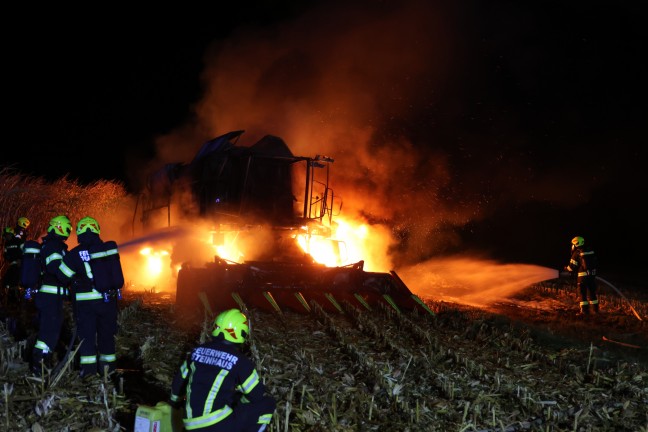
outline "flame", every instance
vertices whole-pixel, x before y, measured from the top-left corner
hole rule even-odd
[[[170,256],[169,251],[165,248],[155,248],[147,245],[139,250],[140,259],[144,261],[140,263],[139,268],[137,284],[136,288],[147,289],[152,289],[157,288],[166,289],[163,282],[168,280],[171,274],[170,261]]]
[[[367,222],[338,217],[332,230],[331,238],[315,235],[301,234],[297,236],[298,243],[305,253],[309,253],[315,261],[330,267],[348,265],[363,261],[365,270],[372,271],[390,271],[390,266],[387,251],[392,241],[390,233],[379,227],[370,225]]]
[[[216,255],[224,259],[235,262],[242,262],[244,259],[244,254],[233,244],[226,245],[214,245]]]
[[[294,238],[303,251],[308,254],[317,262],[330,267],[338,266],[347,264],[343,250],[345,250],[345,243],[341,241],[316,235],[299,234]]]
[[[132,287],[139,290],[174,291],[178,273],[184,263],[199,267],[217,257],[235,263],[242,263],[248,260],[269,259],[278,261],[294,259],[307,253],[314,261],[329,267],[344,266],[364,261],[364,270],[382,272],[391,270],[387,252],[391,241],[389,232],[379,226],[369,224],[365,221],[339,217],[331,228],[317,225],[279,232],[268,229],[241,231],[234,229],[206,227],[198,228],[170,242],[167,238],[159,241],[148,241],[144,247],[134,249],[131,257],[123,260]],[[267,249],[265,254],[259,254],[262,248],[273,243],[273,239],[281,242],[273,249]]]
[[[153,277],[157,277],[162,273],[163,267],[163,259],[170,254],[166,250],[154,251],[151,247],[147,247],[140,250],[140,254],[146,256],[146,262],[145,271]]]
[[[241,246],[239,243],[239,231],[224,231],[226,232],[211,231],[208,243],[212,245],[215,254],[221,258],[233,262],[242,263],[245,259],[246,254],[241,250]]]

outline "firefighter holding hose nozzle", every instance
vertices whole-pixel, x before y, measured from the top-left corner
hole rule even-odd
[[[597,297],[597,283],[596,279],[597,265],[597,260],[595,252],[589,245],[585,245],[585,241],[583,237],[577,236],[571,240],[572,247],[572,251],[569,264],[563,269],[577,276],[577,284],[581,297],[579,315],[586,317],[590,315],[590,305],[594,313],[599,313],[599,303]]]
[[[117,245],[114,241],[105,241],[100,237],[101,229],[97,219],[87,216],[78,221],[76,232],[78,244],[64,257],[58,269],[58,279],[70,286],[75,312],[76,328],[80,343],[79,349],[80,377],[85,380],[90,380],[95,376],[105,377],[112,374],[116,368],[116,337],[118,330],[118,302],[124,281]]]

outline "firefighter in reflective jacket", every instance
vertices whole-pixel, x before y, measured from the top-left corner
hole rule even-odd
[[[20,274],[21,260],[30,222],[28,218],[24,217],[19,217],[14,228],[6,227],[3,234],[5,238],[4,257],[7,268],[3,276],[3,288],[6,292],[6,297],[7,303],[19,305],[22,297],[22,291],[19,283],[20,279]],[[11,238],[8,237],[11,232]]]
[[[40,252],[45,268],[40,286],[36,287],[33,295],[34,305],[38,312],[38,336],[32,354],[31,371],[37,375],[41,375],[45,366],[52,366],[48,364],[52,359],[52,355],[58,344],[64,319],[64,312],[63,305],[67,298],[68,292],[64,285],[60,283],[57,277],[58,268],[68,248],[66,242],[71,232],[72,226],[70,220],[64,215],[60,215],[51,219],[47,231],[47,235],[43,237]]]
[[[595,253],[590,247],[585,245],[585,241],[583,237],[578,236],[571,239],[572,249],[572,254],[568,265],[565,270],[577,275],[577,286],[580,292],[581,297],[580,306],[580,313],[587,316],[590,312],[590,305],[594,312],[598,314],[599,308],[599,303],[597,297],[597,284],[596,280],[597,262]]]
[[[100,225],[93,217],[84,217],[78,222],[76,230],[78,245],[69,251],[63,260],[59,268],[59,278],[65,283],[70,284],[70,289],[76,303],[76,315],[77,337],[82,341],[78,350],[80,358],[80,375],[83,379],[106,373],[110,374],[115,370],[116,358],[116,348],[115,337],[118,329],[117,322],[118,311],[117,298],[113,296],[105,296],[95,289],[95,280],[90,264],[90,254],[89,250],[105,243],[100,237]]]
[[[29,219],[25,217],[20,217],[17,221],[14,230],[16,237],[20,239],[23,244],[26,241],[28,236],[28,229],[30,225]]]
[[[185,394],[183,423],[186,430],[235,432],[264,431],[270,422],[276,407],[276,401],[270,396],[264,395],[265,389],[253,362],[238,349],[245,341],[249,332],[247,317],[239,309],[230,309],[219,314],[216,318],[211,340],[194,348],[173,379],[169,403],[176,408],[182,406],[183,398]]]
[[[2,283],[0,300],[5,304],[9,305],[11,304],[18,305],[20,302],[20,288],[19,284],[20,272],[20,268],[22,256],[22,247],[23,241],[15,235],[15,230],[11,227],[5,227],[3,234],[3,258],[5,266],[4,272],[2,275]]]

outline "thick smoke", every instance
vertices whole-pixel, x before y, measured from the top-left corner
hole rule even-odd
[[[431,143],[415,144],[403,129],[406,122],[429,103],[429,95],[441,89],[450,71],[449,58],[454,38],[445,26],[444,11],[421,1],[396,7],[381,5],[339,8],[328,5],[322,9],[312,10],[298,19],[269,29],[241,28],[232,37],[214,44],[205,55],[206,66],[203,75],[205,95],[196,108],[197,122],[160,140],[160,156],[172,160],[189,136],[216,136],[231,130],[245,129],[244,141],[251,144],[266,134],[281,136],[295,154],[307,156],[322,154],[335,158],[331,186],[344,201],[344,216],[388,226],[398,241],[407,245],[400,254],[414,259],[444,246],[437,243],[457,242],[451,227],[464,224],[480,212],[452,199],[452,177],[445,154]],[[434,241],[428,241],[434,232]]]
[[[233,130],[246,129],[242,142],[252,144],[266,134],[281,136],[296,155],[311,156],[322,154],[335,158],[331,185],[344,202],[343,215],[387,228],[392,235],[390,255],[394,266],[403,266],[462,250],[465,231],[479,221],[524,202],[554,202],[562,204],[589,200],[589,192],[576,180],[567,183],[558,168],[536,167],[538,155],[529,149],[520,114],[497,105],[501,89],[491,89],[487,78],[479,75],[485,70],[482,58],[492,54],[490,45],[480,38],[476,17],[461,10],[427,1],[398,2],[327,2],[293,19],[266,27],[239,27],[230,37],[215,42],[204,55],[205,66],[202,76],[204,96],[195,107],[195,121],[159,140],[159,156],[167,161],[188,160],[205,140]],[[518,26],[511,38],[524,34],[524,27]],[[531,64],[541,64],[542,58],[533,58]]]

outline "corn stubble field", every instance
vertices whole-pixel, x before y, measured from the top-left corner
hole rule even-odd
[[[644,287],[618,285],[629,301],[603,288],[600,298],[603,314],[587,322],[574,318],[577,299],[571,285],[557,279],[528,287],[509,302],[501,302],[486,310],[426,298],[435,316],[424,313],[396,314],[392,309],[376,308],[370,312],[345,304],[343,313],[327,311],[314,303],[309,315],[286,311],[282,315],[256,310],[249,311],[254,331],[248,349],[278,406],[270,427],[270,431],[631,431],[648,432],[648,293]],[[167,399],[171,380],[186,351],[209,335],[213,315],[202,310],[187,314],[175,309],[173,296],[152,291],[131,292],[127,287],[120,303],[118,344],[118,373],[108,379],[80,382],[73,360],[62,364],[60,369],[46,370],[43,379],[29,375],[27,359],[33,344],[34,328],[24,330],[29,337],[16,337],[4,310],[0,325],[0,431],[131,431],[139,404],[152,405]],[[116,216],[132,204],[122,184],[103,181],[86,186],[66,178],[52,183],[6,169],[0,169],[1,226],[12,225],[18,216],[29,215],[34,233],[43,232],[52,213],[66,214],[74,221],[89,213],[103,220],[121,220]],[[69,342],[69,332],[64,333],[63,342]]]
[[[641,317],[648,317],[648,301],[629,297],[629,303],[611,294],[601,294],[603,314],[588,324],[564,312],[574,306],[574,295],[558,281],[550,281],[529,287],[519,296],[551,299],[552,304],[565,304],[548,310],[526,310],[510,305],[500,305],[498,310],[489,311],[438,301],[427,301],[435,315],[414,312],[398,314],[393,309],[377,308],[370,312],[345,304],[343,313],[327,311],[315,303],[310,315],[287,311],[282,314],[251,310],[252,338],[247,352],[255,359],[269,391],[276,399],[278,407],[269,430],[276,431],[648,431],[648,382],[647,327],[629,309],[630,304]],[[118,349],[121,373],[112,379],[82,383],[69,368],[40,380],[26,375],[27,366],[21,358],[26,342],[15,342],[3,331],[0,377],[3,385],[0,407],[0,424],[12,431],[109,431],[132,430],[138,404],[152,405],[166,399],[173,374],[188,348],[206,338],[213,317],[205,311],[189,316],[176,310],[171,296],[148,292],[127,294],[121,304]]]

